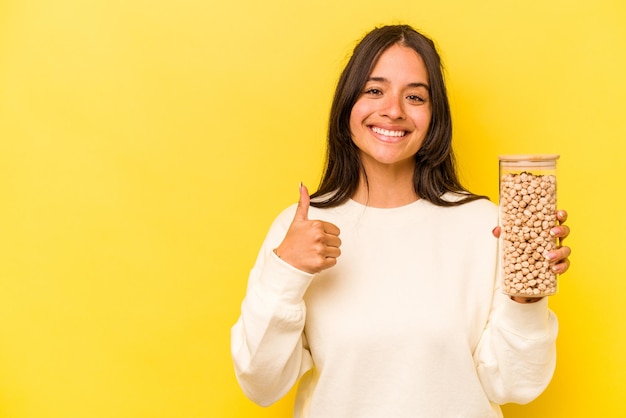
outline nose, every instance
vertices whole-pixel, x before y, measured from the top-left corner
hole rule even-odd
[[[393,120],[401,119],[405,118],[404,104],[402,98],[400,94],[387,94],[384,100],[383,105],[381,109],[381,115],[388,117]]]

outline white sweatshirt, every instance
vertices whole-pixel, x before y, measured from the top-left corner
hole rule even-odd
[[[510,402],[526,403],[537,397],[547,386],[554,372],[557,319],[547,306],[547,298],[533,304],[519,304],[500,293],[497,271],[497,241],[490,232],[497,223],[497,208],[492,202],[481,200],[454,207],[439,207],[423,200],[399,208],[385,209],[366,207],[351,200],[339,207],[328,209],[309,208],[309,219],[319,219],[333,223],[341,229],[342,252],[337,265],[316,275],[305,273],[282,261],[272,252],[282,240],[294,216],[295,204],[280,214],[271,227],[250,276],[239,319],[232,329],[231,349],[238,381],[248,397],[260,405],[266,406],[281,399],[300,378],[294,413],[295,418],[445,418],[450,417],[479,418],[502,417],[499,405]]]

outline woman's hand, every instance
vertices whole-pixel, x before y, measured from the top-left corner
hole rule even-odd
[[[551,235],[559,239],[560,246],[550,251],[546,256],[551,263],[551,269],[558,274],[564,274],[569,268],[570,264],[569,257],[571,253],[571,248],[562,245],[564,239],[567,238],[570,233],[569,227],[564,224],[567,219],[567,212],[564,210],[557,210],[557,219],[560,223],[549,231]],[[542,298],[518,297],[511,297],[512,300],[522,303],[534,303]],[[500,227],[496,227],[492,232],[495,238],[499,238],[501,232]]]
[[[301,184],[300,189],[300,197],[294,218],[283,241],[274,251],[277,256],[297,269],[313,274],[334,266],[341,252],[339,248],[341,244],[339,236],[340,231],[338,227],[331,223],[318,220],[308,220],[308,213],[310,200],[307,188]]]
[[[570,231],[569,227],[563,224],[567,219],[567,212],[563,210],[559,210],[557,213],[557,218],[560,224],[560,225],[554,227],[550,230],[550,234],[558,238],[560,245],[557,249],[550,251],[547,256],[550,262],[554,263],[552,267],[553,271],[559,274],[565,273],[569,268],[570,264],[569,257],[571,253],[571,248],[562,245],[564,239],[569,235]]]

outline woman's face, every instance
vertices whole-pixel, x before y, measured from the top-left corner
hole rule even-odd
[[[432,111],[429,93],[429,82],[427,70],[421,57],[411,48],[395,44],[383,52],[371,73],[360,96],[352,108],[350,119],[350,127],[352,139],[359,149],[362,161],[366,170],[382,167],[414,170],[413,157],[419,149],[427,133],[430,123]]]

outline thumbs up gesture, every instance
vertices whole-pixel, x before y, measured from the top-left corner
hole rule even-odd
[[[284,261],[296,268],[311,274],[318,273],[335,265],[341,252],[339,248],[341,244],[339,236],[340,231],[338,227],[331,223],[318,220],[309,220],[308,215],[310,200],[307,188],[300,184],[300,197],[294,218],[281,244],[275,249],[275,253]]]

